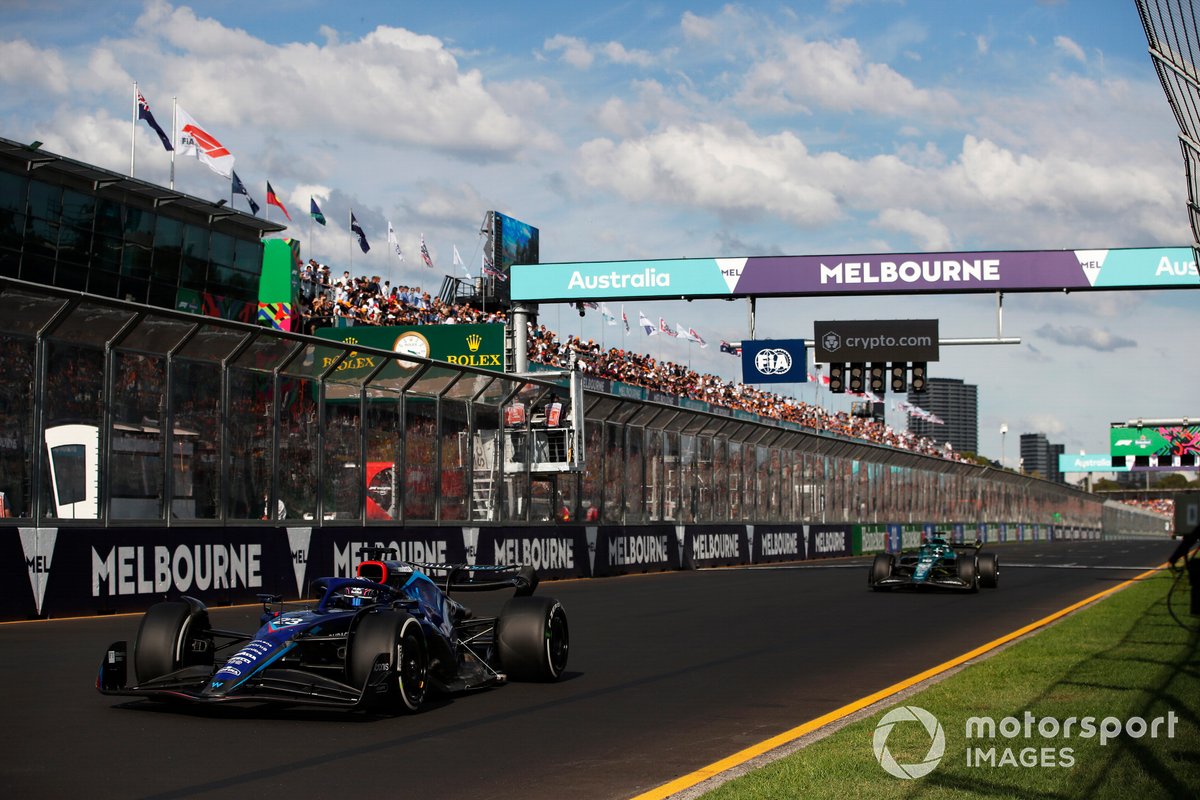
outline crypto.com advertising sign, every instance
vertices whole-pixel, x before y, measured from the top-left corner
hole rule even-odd
[[[1088,250],[1013,251],[793,256],[556,263],[512,266],[511,298],[520,301],[565,301],[636,298],[833,295],[1067,290],[1199,288],[1200,279],[1191,247]]]
[[[859,321],[814,321],[815,362],[833,363],[880,361],[905,362],[930,362],[939,360],[939,339],[938,320],[863,320]]]

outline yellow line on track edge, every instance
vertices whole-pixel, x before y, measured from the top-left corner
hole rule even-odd
[[[1165,568],[1163,564],[1073,604],[947,661],[756,744],[636,796],[630,800],[662,800],[809,734],[824,726],[838,721],[873,704],[899,693],[919,683],[932,678],[1053,622],[1085,606],[1100,600]]]

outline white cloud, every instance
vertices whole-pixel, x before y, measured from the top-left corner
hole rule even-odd
[[[680,21],[680,26],[685,39],[696,41],[716,41],[718,37],[719,27],[715,19],[701,17],[690,11],[684,11]]]
[[[1067,56],[1086,64],[1087,59],[1086,55],[1081,47],[1069,37],[1060,35],[1054,38],[1054,45]]]
[[[620,42],[611,41],[602,46],[601,50],[613,63],[622,64],[630,64],[645,67],[652,66],[655,62],[654,56],[647,51],[641,50],[628,50]]]
[[[542,47],[548,52],[562,51],[562,60],[574,67],[581,69],[589,69],[595,59],[586,42],[576,37],[565,36],[560,34],[547,39]]]
[[[1037,336],[1068,347],[1080,347],[1102,352],[1111,352],[1119,349],[1137,347],[1137,342],[1102,329],[1082,326],[1060,326],[1046,323],[1034,332]]]
[[[886,64],[869,61],[858,42],[852,39],[829,41],[809,41],[793,36],[779,37],[773,55],[757,62],[747,72],[735,99],[741,105],[762,107],[777,111],[810,112],[820,109],[843,111],[867,111],[879,114],[943,114],[953,112],[958,105],[950,94],[941,90],[921,89]]]
[[[953,239],[946,225],[940,220],[913,208],[889,208],[882,211],[874,223],[882,228],[908,233],[923,250],[934,251],[943,251],[952,249]]]
[[[35,129],[35,138],[44,142],[46,150],[62,154],[87,153],[86,162],[128,174],[130,155],[130,118],[113,118],[106,113],[77,115],[63,110]],[[166,183],[166,153],[157,137],[144,122],[134,128],[137,138],[137,177],[142,178],[153,176],[162,178],[162,184]],[[166,119],[171,119],[168,109]]]
[[[1028,432],[1045,434],[1052,439],[1064,433],[1068,428],[1059,416],[1049,413],[1037,413],[1024,418],[1018,434]]]
[[[31,89],[51,92],[55,94],[63,94],[68,91],[70,84],[70,70],[56,51],[38,48],[23,40],[14,40],[5,42],[0,41],[0,81],[16,86],[21,85]]]
[[[546,52],[562,51],[561,60],[581,70],[587,70],[594,64],[597,56],[602,56],[610,63],[620,65],[631,65],[645,68],[653,66],[657,61],[656,57],[648,51],[637,49],[628,49],[620,42],[612,41],[602,44],[590,44],[586,41],[577,37],[558,34],[544,41],[543,48]]]
[[[670,127],[643,138],[617,143],[607,139],[594,139],[580,147],[579,172],[591,186],[613,190],[624,197],[641,201],[670,202],[708,209],[722,214],[769,213],[799,224],[826,224],[842,215],[834,192],[806,178],[815,169],[836,171],[845,159],[835,154],[814,159],[799,139],[789,132],[759,138],[744,127],[705,124],[687,127]]]
[[[103,46],[69,55],[20,41],[0,42],[0,81],[30,94],[39,90],[81,101],[83,93],[115,90],[130,81],[130,64],[143,76],[155,76],[143,88],[160,115],[170,91],[188,111],[221,131],[245,123],[283,133],[311,127],[315,119],[330,136],[355,135],[372,141],[416,145],[447,151],[505,156],[530,145],[543,145],[553,138],[497,101],[478,70],[464,71],[439,39],[383,25],[356,40],[342,42],[273,44],[209,18],[199,18],[189,7],[174,8],[162,2],[150,2],[131,30],[131,38],[105,40]]]

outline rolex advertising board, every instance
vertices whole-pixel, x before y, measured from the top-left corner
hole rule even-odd
[[[397,353],[441,360],[457,365],[474,367],[499,372],[504,371],[504,324],[457,324],[453,325],[380,326],[358,326],[347,328],[319,328],[314,334],[321,338],[382,349]],[[368,355],[358,358],[352,356],[344,360],[337,370],[346,377],[352,377],[361,370],[365,376],[378,366],[376,359]]]

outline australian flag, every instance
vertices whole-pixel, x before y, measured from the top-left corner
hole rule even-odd
[[[138,117],[148,123],[148,124],[158,136],[166,151],[171,151],[174,149],[170,139],[158,124],[150,110],[147,102],[139,91],[137,95],[138,111]]]
[[[356,234],[360,248],[364,254],[369,251],[369,245],[363,229],[357,221],[351,210],[350,225],[351,231]]]
[[[737,355],[741,355],[742,349],[741,347],[722,340],[720,343],[720,352]]]
[[[429,267],[434,267],[429,250],[428,249],[422,233],[421,237],[420,252],[424,263]]]
[[[253,214],[256,216],[259,210],[259,206],[249,194],[244,184],[237,175],[236,172],[231,172],[232,184],[231,189],[232,193],[241,194],[245,196]]]

